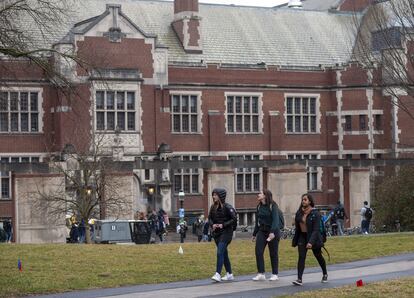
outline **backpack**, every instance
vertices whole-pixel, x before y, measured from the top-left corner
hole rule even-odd
[[[321,235],[322,241],[324,243],[326,242],[327,238],[327,233],[324,221],[323,222],[322,216],[320,216],[319,227],[319,231]],[[316,213],[312,214],[314,211],[311,212],[312,215],[311,220],[313,221],[316,216]]]
[[[372,218],[373,213],[371,208],[367,207],[366,206],[366,210],[364,215],[367,220],[370,221]]]
[[[284,217],[283,213],[280,208],[276,207],[277,209],[278,214],[279,218],[279,228],[280,230],[284,229],[285,223]],[[272,211],[273,205],[277,205],[274,203],[273,202],[270,206],[270,210]],[[258,205],[257,210],[258,212],[259,207]]]
[[[225,207],[233,221],[232,227],[233,231],[236,231],[238,223],[238,218],[236,209],[231,206],[230,204],[226,203],[225,202]]]

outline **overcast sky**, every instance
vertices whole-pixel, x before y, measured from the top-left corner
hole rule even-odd
[[[256,6],[271,7],[288,2],[288,0],[199,0],[200,3],[208,3],[229,4],[242,5],[249,6]]]

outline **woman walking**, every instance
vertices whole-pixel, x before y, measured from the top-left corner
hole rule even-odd
[[[328,278],[325,260],[322,255],[323,239],[320,230],[321,215],[319,213],[314,207],[314,198],[309,194],[304,194],[302,197],[301,204],[295,216],[295,226],[296,228],[294,237],[292,241],[292,247],[298,247],[298,253],[299,257],[298,262],[298,279],[292,282],[295,285],[302,286],[302,277],[304,270],[307,250],[311,249],[319,264],[323,272],[322,283],[327,283]]]
[[[269,190],[262,190],[257,196],[258,203],[256,215],[256,222],[252,240],[256,242],[255,251],[258,274],[252,279],[255,281],[261,281],[266,280],[264,260],[264,252],[266,245],[268,245],[272,269],[272,274],[269,280],[274,281],[278,280],[278,251],[280,236],[280,221],[277,203],[273,201],[272,194]]]
[[[227,248],[231,241],[233,234],[233,224],[237,221],[235,209],[229,204],[225,203],[226,195],[226,189],[217,188],[212,191],[213,203],[210,209],[209,216],[209,223],[212,228],[212,233],[217,249],[217,253],[216,272],[212,277],[213,281],[219,282],[223,280],[229,281],[234,279],[232,272],[230,260],[228,254],[228,250]],[[226,275],[221,278],[221,274],[223,263],[226,270]]]

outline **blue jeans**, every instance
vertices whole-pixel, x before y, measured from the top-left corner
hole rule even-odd
[[[369,221],[365,220],[362,220],[361,225],[361,229],[362,233],[366,233],[365,232],[369,233]]]
[[[217,250],[217,257],[216,270],[220,275],[222,270],[223,264],[227,272],[231,274],[232,272],[230,261],[229,259],[227,247],[229,243],[227,242],[216,242]]]
[[[11,242],[12,238],[12,234],[13,236],[12,232],[6,232],[6,242]]]
[[[336,219],[337,226],[338,230],[338,234],[340,235],[344,235],[344,219]]]

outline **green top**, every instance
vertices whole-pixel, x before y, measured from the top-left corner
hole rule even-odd
[[[270,232],[275,233],[280,228],[279,225],[279,215],[277,210],[278,208],[277,206],[274,202],[271,206],[260,204],[258,205],[256,215],[256,222],[254,231],[253,236],[255,236],[259,230],[260,226],[264,225],[265,226],[270,227]]]

